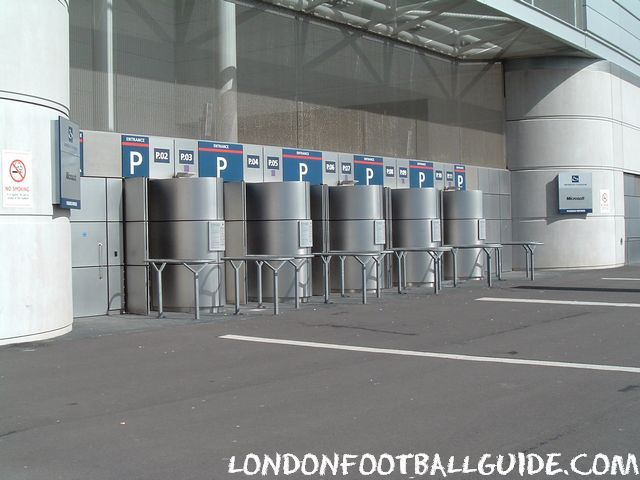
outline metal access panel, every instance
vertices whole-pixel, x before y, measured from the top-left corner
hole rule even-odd
[[[434,180],[433,163],[429,162],[410,160],[409,165],[410,170],[409,174],[410,178],[410,188],[432,188],[434,185]]]
[[[384,162],[383,157],[360,155],[353,155],[354,167],[354,178],[356,183],[361,186],[374,185],[382,186],[384,183]]]
[[[149,152],[150,156],[149,165],[149,178],[170,178],[174,176],[174,141],[172,138],[162,137],[149,137]]]
[[[335,152],[323,152],[323,178],[322,183],[328,185],[338,185],[340,180],[339,169],[339,154]]]
[[[393,189],[397,188],[397,177],[398,173],[397,168],[397,163],[395,158],[384,157],[383,161],[384,167],[384,186]]]
[[[343,184],[352,183],[354,180],[354,174],[353,155],[351,154],[340,153],[338,156],[339,166],[339,184]]]
[[[255,183],[260,183],[264,181],[263,146],[243,144],[244,166],[244,171],[243,178],[246,182]]]
[[[106,221],[107,208],[106,199],[106,180],[103,178],[94,178],[82,177],[80,181],[81,195],[83,199],[81,209],[75,209],[70,211],[70,221],[73,222],[83,221],[102,222]]]
[[[268,146],[263,146],[263,182],[279,182],[283,181],[282,154],[282,149],[278,147]]]
[[[244,174],[244,149],[243,145],[218,142],[204,141],[198,141],[198,169],[200,177],[216,177],[221,178],[226,182],[238,182],[243,180]]]
[[[122,310],[124,306],[123,290],[124,280],[124,268],[121,266],[110,266],[108,269],[108,311]]]
[[[247,255],[246,194],[246,182],[225,184],[223,192],[224,200],[224,209],[226,244],[225,254],[230,257]],[[226,296],[227,303],[235,303],[234,277],[235,271],[230,264],[225,270]],[[239,303],[246,303],[247,299],[246,268],[244,264],[239,270],[239,284],[240,288],[239,297]]]
[[[70,226],[72,239],[72,267],[87,267],[91,266],[102,267],[106,266],[107,262],[107,234],[106,223],[102,222],[72,222]]]
[[[180,139],[174,139],[174,175],[177,176],[185,175],[190,176],[198,176],[198,143],[196,140]]]
[[[121,222],[124,220],[123,213],[123,183],[122,179],[110,178],[106,178],[106,185],[107,207],[107,221],[114,222]]]
[[[105,269],[97,267],[72,268],[72,281],[73,313],[74,317],[80,317],[100,315],[106,314],[108,310],[108,277]]]
[[[408,159],[396,159],[397,176],[396,183],[396,188],[402,189],[406,188],[410,188],[409,173],[410,172]]]

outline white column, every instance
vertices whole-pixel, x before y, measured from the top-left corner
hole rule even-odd
[[[59,115],[69,116],[69,23],[67,2],[58,0],[0,1],[0,152],[16,151],[31,158],[24,173],[31,185],[29,200],[17,206],[8,202],[3,189],[0,201],[0,336],[0,344],[39,340],[62,334],[71,329],[72,319],[70,227],[66,212],[52,207],[52,163],[54,155],[54,125]],[[8,181],[9,170],[3,163],[0,173],[0,181]]]
[[[222,0],[216,0],[214,4],[215,38],[214,53],[215,51],[214,68],[216,95],[214,110],[215,114],[213,138],[224,141],[237,141],[238,136],[237,123],[237,69],[236,46],[236,4]]]
[[[620,94],[620,79],[612,71],[613,67],[608,62],[589,59],[567,58],[543,58],[505,62],[506,111],[507,122],[506,135],[508,167],[511,171],[512,195],[513,240],[541,240],[546,244],[536,251],[536,266],[544,268],[592,268],[624,265],[624,236],[623,159],[621,153]],[[563,215],[559,213],[557,179],[559,172],[590,172],[593,180],[593,213]],[[600,190],[608,190],[612,199],[608,208],[601,208],[599,198]],[[523,255],[514,255],[514,267],[523,268]]]

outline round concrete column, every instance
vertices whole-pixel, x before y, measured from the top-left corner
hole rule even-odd
[[[620,111],[620,79],[611,73],[612,67],[608,62],[589,59],[567,58],[544,58],[510,61],[505,64],[506,116],[507,120],[506,136],[508,167],[511,171],[513,234],[514,240],[538,240],[546,244],[536,251],[536,266],[544,268],[592,268],[624,265],[624,209],[622,159],[619,150],[621,142]],[[558,208],[557,176],[560,172],[591,172],[593,184],[593,213],[561,215]],[[599,197],[601,190],[608,190],[611,198],[609,211],[600,207]],[[523,268],[523,255],[514,255],[514,267]]]
[[[72,322],[70,227],[66,212],[55,209],[52,204],[52,163],[54,156],[55,120],[61,115],[66,117],[69,113],[69,32],[68,5],[66,0],[22,0],[0,2],[0,154],[7,159],[14,152],[32,157],[24,176],[30,183],[30,199],[17,206],[8,202],[4,191],[10,172],[3,160],[0,175],[2,194],[0,202],[0,344],[15,343],[49,338],[70,331]]]

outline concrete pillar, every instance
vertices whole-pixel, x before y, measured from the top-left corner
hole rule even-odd
[[[99,95],[94,95],[94,117],[93,129],[108,131],[115,131],[115,103],[114,50],[113,19],[113,0],[93,0],[92,34],[93,48],[93,70]]]
[[[513,240],[536,240],[546,242],[536,253],[536,266],[543,268],[590,268],[620,266],[624,263],[624,209],[620,119],[620,79],[612,73],[613,68],[608,62],[589,59],[567,58],[544,58],[510,61],[505,64],[507,166],[511,170],[513,233]],[[593,183],[593,213],[561,215],[558,210],[557,174],[570,171],[591,172]],[[599,196],[601,190],[609,190],[612,201],[608,212],[600,207]],[[523,256],[514,254],[514,267],[523,268]]]
[[[214,4],[214,18],[216,35],[214,41],[215,54],[214,63],[214,69],[216,96],[213,110],[215,114],[213,125],[212,138],[224,141],[236,142],[238,137],[237,118],[237,69],[236,46],[236,13],[235,4],[222,0],[216,0]]]
[[[69,30],[68,7],[66,0],[22,0],[0,2],[0,154],[10,159],[14,153],[30,156],[24,178],[30,182],[30,200],[18,206],[8,206],[3,185],[0,203],[0,344],[40,340],[69,332],[72,323],[71,267],[70,228],[67,213],[52,206],[52,162],[54,155],[54,124],[59,115],[69,117]],[[0,180],[7,181],[10,172],[3,160]]]

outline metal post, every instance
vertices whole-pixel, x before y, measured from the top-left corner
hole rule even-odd
[[[278,280],[279,268],[277,269],[273,269],[273,280],[274,284],[273,288],[274,302],[274,315],[278,315],[279,313],[279,308],[278,287]]]
[[[500,248],[496,248],[496,258],[497,266],[496,264],[498,280],[502,280],[502,248],[498,247]]]
[[[329,303],[329,263],[331,257],[327,256],[320,255],[323,262],[323,270],[324,276],[323,280],[324,286],[324,303],[327,304]]]
[[[340,264],[340,289],[341,297],[345,297],[345,271],[344,264],[346,257],[347,256],[339,256]]]
[[[374,259],[376,267],[376,296],[377,298],[381,298],[380,276],[380,261],[381,261],[380,257],[375,256]]]
[[[193,271],[194,275],[194,286],[195,308],[195,319],[198,320],[200,319],[200,309],[199,286],[199,270],[195,271],[196,270]]]
[[[532,281],[535,280],[535,276],[534,269],[535,271],[534,254],[534,246],[529,246],[530,250],[530,254],[531,258],[530,262],[531,268],[531,279]]]
[[[354,255],[354,258],[361,264],[362,270],[362,303],[366,305],[367,295],[367,275],[366,268],[370,260],[368,257],[366,262],[364,262],[356,255]]]
[[[231,261],[231,264],[234,269],[234,278],[235,300],[235,315],[239,314],[240,306],[240,298],[239,300],[240,293],[239,274],[239,270],[242,266],[242,262],[238,265],[235,264],[234,261]]]
[[[294,273],[294,278],[295,300],[295,309],[299,309],[300,305],[300,299],[298,281],[299,283],[299,268],[297,264],[294,259],[293,264],[295,272]]]
[[[526,274],[526,278],[530,278],[530,267],[529,254],[529,250],[527,246],[526,245],[522,245],[525,251],[525,260]]]
[[[163,290],[162,277],[162,273],[166,265],[166,261],[162,263],[160,268],[158,268],[155,262],[150,262],[156,272],[157,282],[158,306],[159,310],[157,318],[164,318],[163,303]]]
[[[492,249],[488,248],[484,248],[485,253],[487,258],[487,277],[488,287],[492,287],[492,277],[491,266],[492,256],[490,250]]]
[[[438,277],[439,277],[437,261],[436,253],[434,252],[428,252],[433,262],[434,270],[434,294],[437,295],[438,293]]]
[[[264,308],[263,303],[262,280],[262,270],[263,264],[264,262],[260,260],[256,260],[257,270],[257,283],[258,303],[257,308]]]
[[[407,260],[408,252],[404,252],[404,254],[402,258],[403,265],[402,272],[402,277],[403,287],[406,291],[407,287]]]
[[[452,248],[451,252],[452,256],[453,279],[453,286],[457,288],[457,252],[455,248]]]
[[[367,278],[366,265],[368,264],[362,263],[362,298],[363,304],[366,304],[367,298]]]
[[[398,290],[398,294],[402,294],[402,253],[401,251],[397,251],[393,253],[396,257],[397,261],[397,271],[398,285],[397,283]]]

